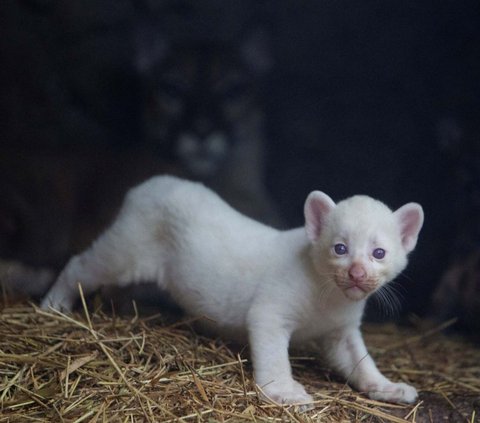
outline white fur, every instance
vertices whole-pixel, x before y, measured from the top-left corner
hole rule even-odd
[[[254,221],[236,212],[211,191],[202,185],[160,175],[129,191],[119,215],[113,224],[88,250],[72,258],[41,305],[70,310],[78,296],[77,282],[81,282],[84,291],[88,293],[104,285],[156,280],[188,313],[213,319],[217,331],[237,335],[246,334],[249,338],[256,382],[270,399],[282,403],[309,403],[313,398],[293,379],[288,357],[288,344],[314,338],[322,340],[329,363],[356,388],[379,400],[412,403],[417,397],[416,390],[407,384],[391,382],[381,374],[368,354],[359,329],[366,298],[379,287],[394,278],[407,264],[406,254],[414,248],[423,220],[423,212],[419,205],[411,203],[394,212],[381,203],[366,196],[356,196],[336,204],[325,194],[316,191],[310,194],[305,205],[306,228],[278,231]],[[373,248],[386,249],[386,257],[379,261],[371,256]],[[336,243],[344,243],[348,249],[348,254],[338,256],[333,248]]]

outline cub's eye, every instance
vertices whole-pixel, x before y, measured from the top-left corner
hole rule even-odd
[[[372,254],[375,259],[383,259],[385,257],[386,251],[384,249],[380,248],[375,248],[377,249],[374,249]]]
[[[343,255],[347,254],[348,250],[346,245],[339,243],[334,246],[334,250],[337,255]]]

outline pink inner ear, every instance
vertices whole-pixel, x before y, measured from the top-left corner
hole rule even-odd
[[[414,203],[410,203],[403,206],[395,212],[398,216],[399,221],[401,228],[402,245],[407,252],[411,251],[415,248],[420,230],[423,224],[423,211],[420,205]]]
[[[312,242],[317,240],[320,235],[323,228],[325,218],[335,206],[335,204],[331,198],[322,192],[314,191],[308,197],[306,201],[304,213],[305,215],[307,236]]]

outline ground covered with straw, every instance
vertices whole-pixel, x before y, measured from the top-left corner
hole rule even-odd
[[[393,379],[415,384],[420,393],[419,401],[409,407],[376,402],[352,390],[325,368],[315,356],[314,350],[292,354],[293,373],[315,397],[315,408],[302,414],[294,407],[281,407],[260,402],[252,376],[252,369],[247,348],[200,336],[191,329],[191,322],[184,318],[179,321],[160,315],[120,317],[114,313],[92,312],[82,308],[75,314],[67,315],[57,312],[46,312],[25,301],[5,300],[0,310],[0,422],[156,422],[183,421],[206,422],[416,422],[476,422],[480,413],[480,349],[464,339],[444,336],[439,329],[399,328],[392,325],[365,325],[366,343],[382,371]]]

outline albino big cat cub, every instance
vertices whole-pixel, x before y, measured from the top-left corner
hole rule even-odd
[[[301,384],[293,379],[288,354],[289,343],[314,338],[322,343],[328,363],[354,387],[375,400],[411,403],[418,397],[415,388],[404,383],[394,383],[381,374],[366,349],[359,328],[367,297],[399,274],[407,265],[407,254],[414,249],[423,221],[423,212],[420,205],[411,202],[393,212],[382,203],[366,196],[354,196],[337,204],[323,192],[315,191],[308,196],[305,205],[305,227],[284,231],[275,230],[239,214],[203,185],[167,176],[158,176],[129,191],[119,214],[110,228],[96,240],[90,248],[71,259],[42,303],[43,308],[71,310],[78,296],[78,281],[86,294],[106,284],[124,285],[131,282],[156,281],[185,311],[194,316],[205,316],[219,332],[233,336],[248,335],[255,380],[266,397],[278,403],[308,403],[313,400]]]

